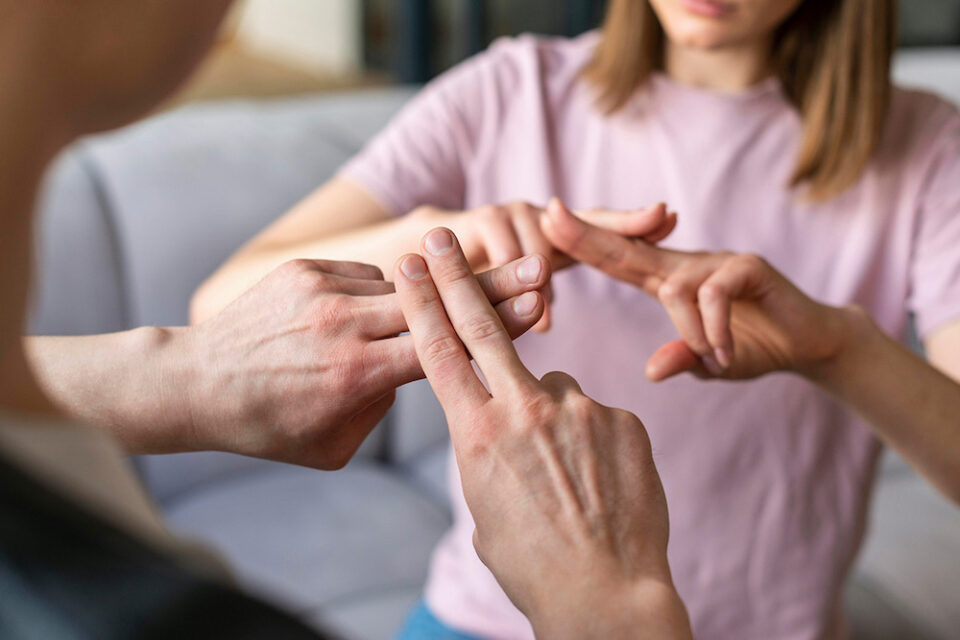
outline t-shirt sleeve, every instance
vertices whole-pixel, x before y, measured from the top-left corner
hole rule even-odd
[[[912,256],[909,307],[915,318],[919,336],[924,337],[945,324],[960,320],[960,112],[951,106],[943,105],[947,114],[934,142],[934,152],[922,186]]]
[[[345,165],[339,174],[363,187],[394,215],[402,215],[423,204],[452,209],[463,208],[468,167],[475,152],[479,131],[492,116],[490,106],[496,100],[489,94],[495,86],[490,83],[496,51],[488,51],[455,67],[430,83],[406,105],[387,127],[370,141],[360,153]]]

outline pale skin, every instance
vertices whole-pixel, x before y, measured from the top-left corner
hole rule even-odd
[[[0,231],[0,409],[10,412],[73,416],[111,430],[135,452],[161,452],[216,448],[325,468],[343,465],[392,401],[393,387],[423,375],[415,336],[397,336],[408,327],[403,304],[378,267],[351,262],[299,259],[266,270],[247,284],[249,290],[200,325],[189,328],[144,328],[124,333],[80,338],[22,338],[30,269],[30,232],[33,203],[44,169],[58,151],[83,134],[118,126],[150,109],[186,75],[210,43],[229,0],[88,0],[84,3],[0,2]],[[665,558],[667,511],[642,426],[634,416],[606,409],[566,411],[568,400],[556,403],[571,428],[597,432],[605,447],[576,447],[578,459],[599,468],[600,455],[616,443],[647,456],[624,455],[618,464],[602,464],[610,491],[627,490],[639,496],[628,509],[604,510],[612,530],[624,523],[650,524],[626,555],[598,539],[576,553],[590,580],[559,582],[542,572],[551,559],[541,550],[521,548],[532,576],[519,576],[509,558],[511,542],[497,523],[535,522],[541,535],[559,542],[579,523],[540,518],[521,478],[482,476],[486,460],[477,449],[478,486],[516,507],[503,515],[492,500],[478,511],[493,565],[549,637],[569,637],[570,628],[592,631],[575,637],[610,637],[608,631],[641,628],[657,632],[655,637],[689,637],[685,612],[671,584]],[[523,332],[543,315],[546,301],[538,291],[548,285],[550,262],[547,256],[527,256],[477,276],[461,260],[459,286],[469,286],[473,298],[453,307],[458,314],[473,308],[494,319],[500,341]],[[529,469],[542,497],[570,501],[570,494],[558,494],[535,468],[541,452],[516,435],[550,426],[537,423],[557,417],[558,413],[526,416],[508,438],[488,433],[485,443],[509,451],[514,468]],[[567,607],[546,619],[545,589],[569,603],[604,594],[597,608]],[[639,216],[653,240],[670,223],[661,208]],[[497,400],[498,409],[507,420],[521,413],[523,398]],[[556,388],[545,384],[540,396],[575,383],[558,376]],[[609,616],[594,620],[597,611],[616,603]],[[574,408],[594,405],[581,396]],[[457,392],[452,382],[444,382],[447,394]],[[536,582],[525,595],[523,582]]]
[[[394,272],[400,300],[426,375],[444,409],[463,482],[464,495],[477,524],[473,542],[482,561],[494,572],[509,597],[530,621],[538,638],[549,640],[596,638],[692,638],[688,616],[672,582],[666,554],[669,527],[666,501],[652,457],[650,441],[640,420],[628,412],[603,406],[583,394],[575,379],[555,371],[538,380],[523,366],[505,328],[473,278],[472,271],[452,232],[437,228],[424,237],[420,254],[401,257]],[[488,384],[482,384],[470,363],[471,354]],[[570,615],[577,611],[590,611],[592,615]]]
[[[563,254],[592,264],[645,289],[663,303],[683,342],[666,345],[651,358],[646,374],[655,381],[689,370],[702,376],[743,379],[782,369],[807,377],[860,413],[883,441],[903,455],[927,479],[953,500],[960,501],[960,430],[954,417],[960,414],[960,322],[949,322],[923,338],[926,362],[881,333],[860,310],[831,308],[810,299],[758,257],[724,254],[674,255],[669,268],[652,278],[609,262],[609,251],[636,239],[661,240],[660,229],[671,229],[676,222],[671,215],[655,230],[624,234],[611,227],[612,212],[605,212],[606,246],[591,253],[576,250],[552,226],[544,209],[536,209],[540,233],[525,231],[528,246],[550,245],[552,261],[562,268],[566,263]],[[240,292],[259,274],[292,255],[349,255],[387,268],[401,253],[414,250],[423,228],[443,223],[456,233],[473,267],[512,255],[514,241],[487,230],[491,220],[475,211],[452,214],[426,210],[394,220],[364,189],[340,178],[326,184],[234,256],[198,292],[193,303],[196,317],[203,318]],[[803,0],[742,0],[725,18],[713,19],[687,11],[680,0],[652,0],[652,5],[666,32],[665,72],[680,82],[718,91],[741,91],[770,75],[770,44],[773,31]],[[811,333],[803,323],[782,322],[794,304],[812,322],[828,330]],[[337,213],[345,207],[357,213],[347,221]],[[762,289],[764,305],[738,303],[756,299]],[[655,207],[646,211],[667,212]]]

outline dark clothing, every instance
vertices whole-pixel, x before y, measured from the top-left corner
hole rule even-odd
[[[189,638],[225,638],[316,639],[324,637],[282,612],[192,570],[44,486],[0,456],[0,638],[47,640],[153,638],[166,640]]]

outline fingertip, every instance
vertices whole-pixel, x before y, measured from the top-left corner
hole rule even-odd
[[[539,253],[534,253],[521,261],[516,268],[516,276],[521,283],[538,287],[542,286],[549,281],[550,271],[550,263],[548,259]]]
[[[415,281],[423,279],[428,273],[427,265],[423,258],[417,254],[407,254],[398,259],[395,269],[395,273],[402,275],[407,279]]]
[[[421,250],[434,256],[441,256],[445,254],[455,247],[457,242],[455,234],[449,229],[445,227],[438,227],[428,231],[421,239]]]
[[[536,291],[529,291],[518,296],[513,300],[512,305],[513,310],[516,315],[521,318],[528,318],[534,315],[539,311],[542,311],[543,300],[541,295]]]

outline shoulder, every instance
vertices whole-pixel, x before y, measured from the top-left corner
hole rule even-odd
[[[960,109],[953,103],[931,92],[923,90],[895,87],[892,94],[884,145],[893,147],[892,151],[915,158],[932,153],[944,144],[957,144],[960,140]]]

